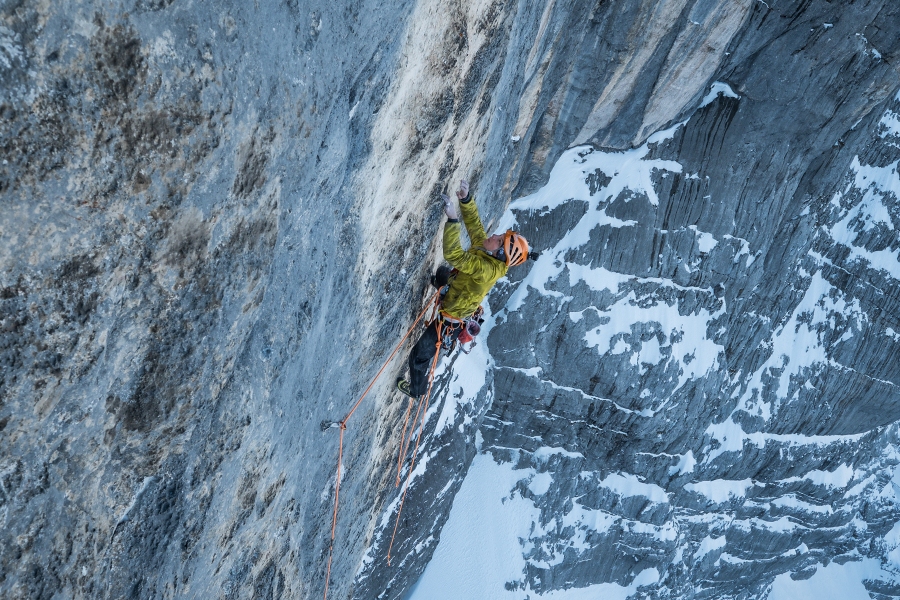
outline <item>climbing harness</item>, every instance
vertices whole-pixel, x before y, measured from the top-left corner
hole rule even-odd
[[[442,312],[440,316],[440,320],[438,332],[438,339],[439,343],[438,352],[442,349],[447,351],[447,355],[451,353],[455,346],[456,341],[460,334],[464,329],[464,321],[450,317]]]
[[[407,331],[395,347],[388,358],[378,371],[357,401],[342,420],[334,423],[322,422],[323,431],[332,428],[340,429],[339,446],[336,474],[334,504],[329,555],[327,566],[324,596],[324,600],[327,600],[336,529],[339,501],[339,492],[340,486],[343,443],[344,434],[347,428],[347,423],[380,376],[399,350],[402,345],[429,310],[437,306],[440,292],[436,292],[432,297]],[[436,357],[432,364],[432,373],[436,361]],[[429,382],[429,396],[431,388],[431,382]],[[427,394],[425,406],[427,412]],[[418,447],[418,438],[415,446]],[[423,427],[424,425],[424,413],[423,415]]]
[[[442,348],[446,350],[448,355],[451,353],[457,341],[460,343],[460,350],[467,355],[475,345],[474,338],[480,331],[480,326],[484,322],[483,313],[483,309],[480,305],[472,316],[461,319],[455,318],[443,311],[440,312],[440,318],[444,325],[444,332],[442,338]],[[471,343],[471,345],[467,351],[464,344]]]

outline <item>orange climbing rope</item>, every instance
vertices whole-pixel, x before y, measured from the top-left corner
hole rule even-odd
[[[429,372],[429,384],[428,389],[423,401],[420,404],[420,408],[424,405],[418,434],[415,447],[411,456],[411,462],[398,511],[392,536],[387,555],[387,562],[390,567],[391,552],[402,512],[406,494],[408,490],[414,468],[416,455],[423,433],[430,395],[432,388],[434,371],[439,357],[442,344],[442,321],[438,319],[437,332],[437,338],[435,354]],[[410,441],[412,434],[412,427],[410,433]],[[399,476],[399,464],[398,466],[398,478]]]
[[[406,446],[406,433],[412,406],[415,400],[414,398],[410,397],[409,402],[404,421],[404,423],[400,438],[401,442],[398,456],[397,471],[395,485],[395,487],[399,486],[400,480],[401,465],[405,456]],[[413,420],[413,424],[417,421],[421,404],[421,398],[419,401],[416,415]]]
[[[436,354],[431,366],[429,373],[429,387],[426,395],[419,398],[416,415],[412,419],[413,427],[409,429],[409,437],[406,436],[407,429],[413,401],[411,398],[407,411],[401,436],[401,443],[398,457],[395,487],[400,486],[402,465],[405,459],[406,453],[412,440],[413,432],[424,403],[427,412],[427,401],[430,396],[432,378],[436,363],[436,357],[440,350],[442,342],[441,322],[439,320],[438,327],[438,340],[436,346]],[[433,318],[438,319],[442,313],[438,312]]]
[[[417,411],[412,420],[413,427],[409,429],[409,435],[407,439],[406,432],[412,405],[412,398],[409,407],[401,436],[401,443],[398,455],[397,468],[397,472],[395,482],[395,487],[400,486],[402,465],[410,442],[411,442],[414,428],[422,408],[424,397],[418,397]]]
[[[341,468],[344,431],[346,431],[347,422],[362,402],[377,380],[394,357],[402,345],[428,311],[439,304],[440,290],[434,294],[408,330],[395,347],[390,355],[345,417],[337,423],[340,430],[338,459],[337,464],[335,487],[335,495],[330,545],[325,584],[324,600],[326,600],[330,581],[330,574],[332,561],[338,510],[339,491],[341,478]],[[438,349],[440,344],[440,334],[438,340]],[[435,359],[432,365],[432,373],[434,368]],[[429,395],[431,388],[431,383],[429,383]]]

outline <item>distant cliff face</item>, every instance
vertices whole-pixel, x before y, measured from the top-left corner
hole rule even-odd
[[[812,577],[817,565],[866,565],[865,589],[884,598],[900,594],[890,575],[900,513],[894,493],[900,303],[897,62],[900,12],[891,2],[784,2],[410,3],[258,2],[216,7],[179,0],[118,3],[5,2],[0,7],[0,505],[0,592],[9,598],[314,598],[323,595],[338,436],[318,423],[342,417],[420,308],[427,274],[439,259],[437,193],[462,176],[471,178],[486,225],[516,225],[544,255],[538,262],[513,270],[490,298],[490,319],[474,352],[445,359],[398,533],[390,568],[383,561],[398,501],[392,470],[405,403],[389,386],[403,365],[397,361],[348,424],[331,597],[402,598],[425,571],[415,594],[464,593],[439,579],[465,554],[489,570],[477,532],[460,549],[458,532],[482,525],[511,559],[484,583],[484,598],[596,587],[655,597],[758,597],[774,582]],[[521,515],[512,534],[491,518],[508,505]]]

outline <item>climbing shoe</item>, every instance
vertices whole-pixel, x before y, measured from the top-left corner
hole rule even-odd
[[[397,379],[396,384],[397,389],[406,395],[412,398],[416,397],[411,393],[410,388],[410,383],[401,377]]]

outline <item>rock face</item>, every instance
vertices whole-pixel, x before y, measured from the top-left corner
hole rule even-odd
[[[318,424],[343,417],[419,310],[427,274],[439,259],[437,193],[463,175],[471,179],[488,228],[515,222],[543,257],[514,271],[492,294],[483,339],[472,353],[444,359],[388,566],[385,560],[400,499],[394,470],[405,403],[390,387],[403,364],[394,362],[346,426],[338,528],[328,596],[336,598],[395,598],[426,593],[445,569],[472,489],[485,506],[505,498],[531,516],[509,544],[518,563],[491,599],[614,584],[644,598],[763,598],[774,582],[809,579],[820,565],[875,564],[877,573],[860,583],[875,598],[897,597],[898,485],[900,242],[898,8],[886,0],[856,3],[691,1],[566,3],[259,2],[219,6],[175,0],[112,3],[5,2],[0,8],[0,481],[0,593],[8,598],[317,598],[326,587],[338,435]]]

